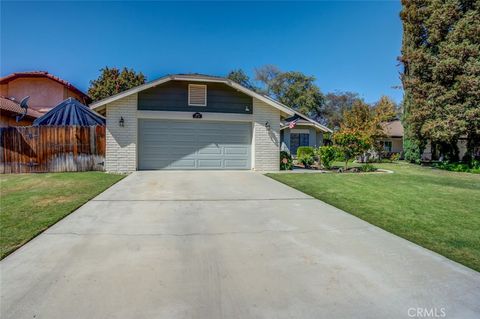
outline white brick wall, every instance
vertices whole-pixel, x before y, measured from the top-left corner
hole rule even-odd
[[[253,97],[253,113],[254,123],[253,127],[254,143],[253,149],[254,155],[254,169],[262,171],[267,170],[275,171],[279,169],[280,136],[280,111]],[[266,130],[265,123],[268,121],[270,125],[270,130]]]
[[[137,94],[134,94],[108,104],[106,108],[107,115],[106,128],[106,171],[123,173],[137,170]],[[254,135],[253,147],[254,169],[261,171],[269,170],[274,171],[279,170],[280,132],[280,111],[272,107],[261,101],[253,98],[253,137]],[[123,128],[119,126],[120,117],[124,118],[125,124]],[[270,125],[270,130],[266,129],[265,124],[267,121]]]
[[[135,171],[137,167],[136,158],[137,148],[136,150],[137,138],[137,93],[131,95],[106,105],[106,156],[105,167],[107,172],[115,172],[122,173]],[[119,127],[119,121],[122,116],[124,120],[124,127]]]

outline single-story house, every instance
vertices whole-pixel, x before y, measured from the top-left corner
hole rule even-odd
[[[388,154],[394,153],[403,154],[403,143],[404,129],[402,124],[400,120],[395,120],[383,123],[382,124],[383,129],[385,136],[380,141],[383,147],[384,152]]]
[[[279,169],[280,137],[281,122],[297,114],[294,110],[266,96],[253,91],[225,78],[194,74],[180,74],[166,76],[93,103],[90,107],[106,117],[106,172],[129,172],[137,170],[178,169],[237,170],[270,170],[274,171]]]
[[[403,157],[403,145],[404,129],[402,124],[400,120],[395,120],[381,124],[383,125],[385,136],[381,140],[384,150],[387,154],[398,153]],[[422,160],[426,161],[430,161],[438,158],[438,154],[436,154],[436,151],[430,142],[428,142],[422,155]],[[467,150],[467,142],[465,137],[460,137],[457,143],[457,146],[459,150],[459,159],[462,159],[465,154]]]
[[[40,117],[43,114],[33,109],[28,108],[26,114],[22,117],[25,111],[20,105],[17,101],[1,96],[0,97],[0,127],[25,126],[30,126],[36,118]]]
[[[289,153],[294,156],[295,156],[299,146],[309,146],[317,148],[323,145],[323,137],[324,133],[332,133],[332,130],[309,118],[297,112],[294,116],[284,120],[281,124],[280,134],[281,138],[281,150]]]

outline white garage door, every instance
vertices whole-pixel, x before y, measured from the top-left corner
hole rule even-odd
[[[251,123],[245,122],[209,122],[198,120],[187,121],[169,120],[139,119],[138,154],[139,169],[219,169],[251,169]]]

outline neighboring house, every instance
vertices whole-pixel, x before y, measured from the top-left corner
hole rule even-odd
[[[70,97],[74,98],[87,105],[92,100],[84,93],[68,82],[44,71],[33,71],[31,72],[21,72],[13,73],[4,77],[0,78],[0,95],[19,102],[26,96],[30,96],[28,104],[30,109],[41,113],[45,113],[66,99]]]
[[[402,124],[400,120],[395,120],[383,124],[384,130],[386,137],[381,139],[384,150],[387,155],[393,153],[399,153],[403,157],[403,143],[404,129]],[[430,142],[428,142],[422,155],[422,160],[429,161],[433,159],[437,159],[438,155]],[[466,139],[465,137],[460,137],[458,141],[457,146],[459,150],[459,159],[462,159],[465,154],[467,150]]]
[[[36,119],[33,123],[34,126],[94,126],[98,125],[103,126],[105,125],[105,118],[99,114],[93,111],[88,107],[82,104],[74,98],[68,98],[40,117]]]
[[[19,103],[2,96],[0,96],[0,127],[21,126],[30,126],[35,119],[43,114],[29,108],[25,116],[21,120],[17,122],[17,116],[21,116],[24,112],[24,109],[21,108]]]
[[[281,149],[295,156],[299,146],[310,146],[316,148],[323,145],[323,133],[332,133],[333,131],[317,122],[301,114],[298,113],[294,116],[281,122],[281,130],[280,134],[281,138]]]
[[[403,139],[404,131],[403,126],[400,120],[392,120],[394,121],[387,122],[382,124],[383,129],[386,136],[382,138],[380,142],[383,147],[383,151],[388,154],[397,153],[403,155]]]
[[[225,78],[193,74],[187,75],[171,75],[131,89],[94,103],[89,107],[106,116],[106,170],[112,172],[128,172],[138,170],[155,169],[268,170],[279,170],[280,132],[280,124],[283,119],[294,116],[297,112],[282,104]]]

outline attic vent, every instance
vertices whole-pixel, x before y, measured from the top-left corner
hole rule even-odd
[[[188,103],[191,106],[206,106],[207,104],[207,85],[189,84],[188,88],[189,92]]]

